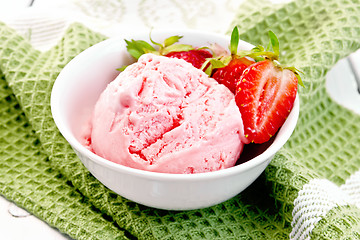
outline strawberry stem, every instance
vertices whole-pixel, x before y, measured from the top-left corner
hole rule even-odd
[[[256,61],[260,61],[266,59],[274,60],[278,60],[279,55],[275,53],[270,51],[259,51],[259,52],[251,50],[252,51],[242,50],[240,51],[239,51],[237,55],[239,58],[244,57],[248,57],[252,58]],[[259,58],[260,57],[262,58]]]

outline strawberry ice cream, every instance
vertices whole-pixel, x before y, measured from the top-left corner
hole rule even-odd
[[[96,103],[91,122],[89,147],[98,155],[109,160],[129,167],[156,172],[175,173],[197,173],[213,171],[234,166],[244,146],[248,141],[244,136],[242,118],[234,98],[234,94],[223,85],[208,77],[205,73],[183,60],[148,54],[141,56],[137,62],[127,67],[114,81],[109,84]]]

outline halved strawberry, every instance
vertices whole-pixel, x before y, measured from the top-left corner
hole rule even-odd
[[[244,126],[244,133],[250,142],[259,143],[263,143],[269,140],[278,130],[282,126],[289,114],[293,106],[295,100],[298,87],[298,83],[303,86],[303,84],[296,68],[292,67],[282,67],[278,61],[279,55],[279,42],[276,36],[273,32],[269,31],[270,42],[266,50],[263,46],[257,46],[250,51],[243,51],[239,54],[252,58],[257,62],[252,64],[244,70],[242,75],[236,86],[235,95],[235,99],[241,113]]]
[[[279,66],[275,65],[273,61],[269,60],[264,60],[253,64],[244,70],[243,74],[237,85],[235,99],[241,113],[244,126],[244,131],[245,135],[251,142],[258,143],[262,143],[268,141],[278,130],[282,126],[293,107],[297,91],[298,79],[294,72],[288,69],[284,69]]]

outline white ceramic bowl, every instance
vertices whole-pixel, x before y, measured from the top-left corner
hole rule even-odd
[[[150,172],[131,168],[114,163],[98,156],[81,145],[78,139],[82,129],[88,118],[100,94],[105,88],[119,73],[116,69],[132,61],[126,50],[124,39],[137,39],[149,40],[149,33],[135,33],[130,35],[108,39],[89,48],[76,57],[62,70],[53,87],[51,99],[51,107],[54,120],[62,134],[70,144],[88,170],[103,184],[121,196],[147,206],[163,209],[176,210],[187,210],[208,207],[220,203],[233,197],[238,194],[251,184],[263,171],[269,163],[274,155],[286,142],[295,128],[299,112],[299,100],[297,96],[292,112],[276,136],[272,144],[266,147],[265,151],[246,162],[227,169],[208,173],[188,174],[171,174]],[[174,35],[183,35],[182,42],[198,46],[208,45],[216,42],[227,49],[229,42],[229,37],[211,33],[187,30],[179,31],[152,31],[152,37],[155,41],[160,42],[167,37]],[[250,44],[240,41],[239,48],[244,49],[253,48]]]

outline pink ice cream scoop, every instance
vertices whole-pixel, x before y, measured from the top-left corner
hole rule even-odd
[[[134,168],[156,172],[173,173],[197,173],[213,171],[234,166],[243,148],[244,143],[249,143],[244,136],[242,118],[234,99],[234,95],[224,86],[218,83],[203,72],[184,60],[159,56],[152,54],[145,54],[135,63],[127,67],[114,81],[110,83],[100,97],[94,108],[91,124],[90,148],[98,155],[113,162]]]

